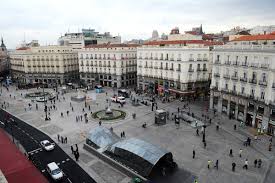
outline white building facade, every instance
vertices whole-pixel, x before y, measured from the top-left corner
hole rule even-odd
[[[137,49],[138,45],[132,44],[102,44],[100,45],[91,45],[84,48],[78,52],[79,59],[79,65],[80,79],[84,85],[92,85],[92,87],[98,84],[105,86],[113,87],[118,88],[122,87],[135,86],[136,84],[137,60]]]
[[[137,49],[137,53],[138,59],[137,63],[138,67],[137,73],[138,77],[138,89],[147,92],[162,95],[162,96],[169,95],[181,96],[186,95],[191,95],[196,96],[200,94],[206,94],[208,90],[210,82],[209,67],[209,63],[210,47],[205,45],[206,42],[201,40],[187,41],[177,40],[179,41],[160,41],[147,43]]]
[[[29,84],[40,83],[44,82],[50,85],[53,84],[62,84],[75,81],[79,78],[78,75],[78,61],[77,52],[72,49],[72,47],[66,46],[38,46],[36,47],[25,47],[19,48],[12,52],[10,54],[11,70],[13,79],[17,81],[20,84]]]
[[[239,120],[249,126],[252,126],[270,134],[274,135],[275,129],[275,45],[243,45],[239,41],[237,45],[231,44],[232,45],[216,46],[213,50],[213,65],[211,85],[210,108],[227,115],[231,118]],[[247,38],[242,41],[245,42]]]

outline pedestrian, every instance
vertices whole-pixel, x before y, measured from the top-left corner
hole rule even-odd
[[[89,106],[89,112],[91,109],[90,104]]]
[[[236,130],[237,126],[238,125],[234,124],[234,130]]]
[[[254,161],[254,166],[256,169],[258,162],[258,160],[256,158]]]
[[[126,135],[125,137],[125,132],[123,130],[122,134],[123,132],[123,136],[125,139]]]
[[[217,123],[216,128],[217,132],[219,129],[219,125]]]
[[[61,143],[63,144],[64,143],[64,139],[62,135],[61,137]]]
[[[74,155],[77,162],[78,161],[77,152],[78,151],[74,151]]]
[[[272,149],[272,143],[270,142],[268,149],[270,152]]]
[[[246,169],[247,171],[248,167],[248,158],[247,160],[246,158],[245,163],[243,167],[243,169]]]
[[[60,141],[60,135],[58,133],[57,138],[58,136],[58,141]]]
[[[235,172],[236,163],[234,161],[232,164],[232,171]]]
[[[210,169],[211,161],[212,160],[208,160],[207,163],[207,168]]]
[[[53,105],[54,110],[57,108],[55,107],[57,106]]]
[[[71,101],[70,103],[70,107],[72,107]]]
[[[72,106],[72,112],[74,112],[74,108]]]
[[[67,117],[69,115],[69,111],[67,111]]]
[[[206,148],[206,140],[204,143],[204,148]]]
[[[80,115],[80,118],[82,122],[82,115]]]
[[[78,122],[78,117],[76,115],[76,122]]]
[[[36,110],[38,110],[38,104],[36,104]]]
[[[244,150],[240,149],[239,152],[239,156],[241,159],[242,155],[242,151]]]
[[[74,150],[72,145],[71,148],[72,154],[74,154]]]
[[[120,135],[122,139],[123,136],[122,131]]]
[[[67,143],[67,138],[66,136],[64,140],[66,141],[64,143],[68,144]]]
[[[231,148],[230,151],[229,156],[233,157],[233,150]]]
[[[215,167],[218,171],[219,161],[220,160],[216,160]]]
[[[63,113],[61,111],[61,117],[63,117]]]
[[[100,119],[99,124],[100,127],[102,123]]]
[[[193,148],[193,160],[195,157],[195,150]]]
[[[258,168],[261,168],[262,162],[262,160],[260,158],[258,161]]]
[[[82,111],[85,112],[85,111],[84,107]]]
[[[199,129],[197,127],[196,132],[197,136],[199,136]]]
[[[78,146],[79,145],[75,144],[76,148],[77,153],[78,151]]]
[[[79,157],[79,153],[80,152],[76,151],[76,161],[78,161]]]
[[[247,141],[247,142],[250,147],[251,141],[250,136],[249,138],[248,136]]]

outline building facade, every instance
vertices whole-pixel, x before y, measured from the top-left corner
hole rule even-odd
[[[264,45],[244,44],[247,40],[248,37],[241,39],[239,37],[237,42],[233,42],[229,45],[217,46],[213,49],[213,65],[210,100],[210,108],[227,115],[231,118],[238,120],[249,126],[257,128],[260,130],[274,135],[275,129],[275,45]]]
[[[62,84],[70,82],[75,82],[79,78],[78,69],[78,61],[77,52],[73,50],[71,46],[37,46],[35,47],[24,47],[18,48],[10,54],[11,70],[13,79],[19,83],[17,84],[23,84],[46,83],[52,85],[57,83]]]
[[[113,36],[108,32],[101,34],[93,29],[82,29],[82,32],[74,33],[67,33],[63,36],[61,36],[58,40],[58,44],[62,46],[72,46],[74,50],[75,49],[79,50],[85,47],[85,46],[97,44],[104,44],[109,43],[120,44],[121,42],[121,37],[119,36]]]
[[[3,38],[1,38],[0,53],[0,77],[4,77],[6,74],[7,76],[7,74],[9,70],[9,59],[8,52],[4,43]]]
[[[192,95],[206,94],[208,91],[210,83],[209,66],[209,62],[210,48],[207,41],[200,40],[186,41],[180,40],[175,41],[158,41],[146,43],[137,49],[138,60],[137,61],[138,68],[137,72],[138,78],[138,89],[151,93],[162,95],[167,95],[172,94],[178,96],[187,95],[191,94]]]
[[[79,62],[79,68],[80,76],[81,80],[84,85],[92,85],[93,88],[97,84],[104,85],[102,86],[116,87],[116,88],[132,86],[136,85],[137,59],[137,49],[138,45],[134,44],[103,44],[99,45],[93,45],[87,46],[78,52]]]

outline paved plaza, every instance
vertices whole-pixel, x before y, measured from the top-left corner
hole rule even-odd
[[[233,120],[229,120],[228,117],[221,115],[214,116],[212,111],[205,112],[209,102],[203,101],[190,102],[189,107],[191,112],[200,117],[204,114],[206,114],[213,119],[211,124],[206,129],[206,140],[207,144],[205,149],[202,140],[202,135],[196,136],[196,129],[185,122],[181,120],[179,128],[170,117],[166,125],[158,126],[154,124],[154,118],[155,112],[151,110],[151,105],[147,106],[143,105],[133,106],[127,98],[127,102],[121,109],[119,104],[112,103],[110,108],[124,110],[127,113],[125,119],[103,122],[102,125],[112,129],[120,136],[121,131],[125,132],[126,138],[135,137],[166,149],[173,153],[174,161],[179,165],[179,170],[172,176],[160,180],[157,182],[193,182],[196,177],[200,183],[214,183],[218,182],[231,183],[271,183],[275,181],[274,151],[274,145],[272,152],[268,151],[268,146],[270,137],[264,135],[259,137],[257,141],[252,140],[252,145],[247,147],[242,144],[249,137],[253,138],[253,130],[247,127],[239,127],[238,122]],[[65,152],[72,156],[70,148],[71,144],[77,144],[82,147],[89,131],[99,125],[99,120],[91,118],[90,113],[103,109],[107,106],[106,99],[113,95],[113,90],[110,88],[104,89],[107,93],[96,94],[96,100],[88,103],[92,109],[85,108],[84,102],[74,102],[70,100],[71,96],[77,93],[74,91],[59,96],[59,101],[57,100],[55,105],[57,110],[52,109],[50,112],[51,121],[45,121],[44,104],[39,102],[37,111],[35,105],[37,103],[23,97],[26,93],[37,91],[37,89],[21,90],[15,90],[15,87],[11,86],[8,91],[3,87],[0,99],[1,104],[5,103],[6,110],[11,112],[31,125],[39,129],[47,134],[55,140]],[[120,183],[127,183],[132,179],[107,164],[80,147],[80,158],[79,165],[98,182],[103,183],[115,182]],[[158,109],[168,110],[170,114],[177,113],[179,106],[181,110],[186,103],[176,100],[169,103],[162,103],[157,100],[158,105]],[[89,117],[88,123],[81,121],[76,122],[76,116],[83,115],[87,113]],[[68,137],[68,144],[61,144],[57,139],[58,134],[64,137]],[[261,159],[263,163],[261,168],[254,168],[254,159]],[[248,161],[248,170],[242,169],[246,158]],[[237,164],[235,173],[231,171],[233,161]],[[219,169],[214,168],[215,161],[219,159]],[[207,167],[207,160],[211,160],[210,170]],[[240,149],[244,149],[243,150],[241,159],[238,154]],[[231,148],[233,151],[233,157],[228,156]],[[144,122],[148,123],[146,128],[141,128]],[[196,153],[194,160],[192,157],[193,148]],[[237,130],[232,129],[234,124],[237,124]],[[136,119],[132,118],[132,113],[136,113]],[[220,127],[217,132],[216,128],[217,121]],[[96,92],[93,90],[87,92],[90,94]],[[52,88],[44,90],[53,92]],[[31,109],[27,104],[32,104]],[[54,105],[48,102],[48,106]],[[68,109],[69,114],[65,113]],[[63,117],[60,116],[63,111]]]

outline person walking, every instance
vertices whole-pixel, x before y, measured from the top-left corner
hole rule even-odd
[[[57,138],[58,136],[58,143],[60,140],[60,135],[58,133]]]
[[[78,151],[78,146],[79,145],[75,144],[76,148],[77,153]]]
[[[242,155],[242,151],[244,150],[240,149],[239,152],[239,156],[241,159]]]
[[[102,124],[101,119],[99,122],[99,126],[103,125]]]
[[[219,161],[220,160],[216,160],[215,167],[218,171]]]
[[[254,166],[256,169],[258,162],[258,160],[256,158],[254,161]]]
[[[197,136],[199,136],[199,129],[197,127],[196,132]]]
[[[69,115],[69,111],[67,111],[67,117]]]
[[[272,143],[270,142],[268,149],[270,152],[272,149]]]
[[[237,126],[238,125],[234,124],[234,130],[236,130]]]
[[[195,157],[195,150],[193,148],[193,160]]]
[[[206,148],[206,140],[204,143],[204,148]]]
[[[74,154],[74,149],[72,145],[71,148],[72,154]]]
[[[262,162],[262,160],[260,158],[258,161],[258,168],[261,168]]]
[[[235,172],[236,163],[234,161],[232,164],[232,171]]]
[[[216,130],[219,131],[219,124],[216,125]]]
[[[207,167],[209,170],[211,165],[211,160],[208,160],[207,163],[208,164]]]
[[[232,157],[233,157],[233,150],[231,148],[230,151],[229,156]]]
[[[247,160],[246,158],[245,163],[243,167],[243,169],[246,169],[247,171],[248,167],[248,158]]]

